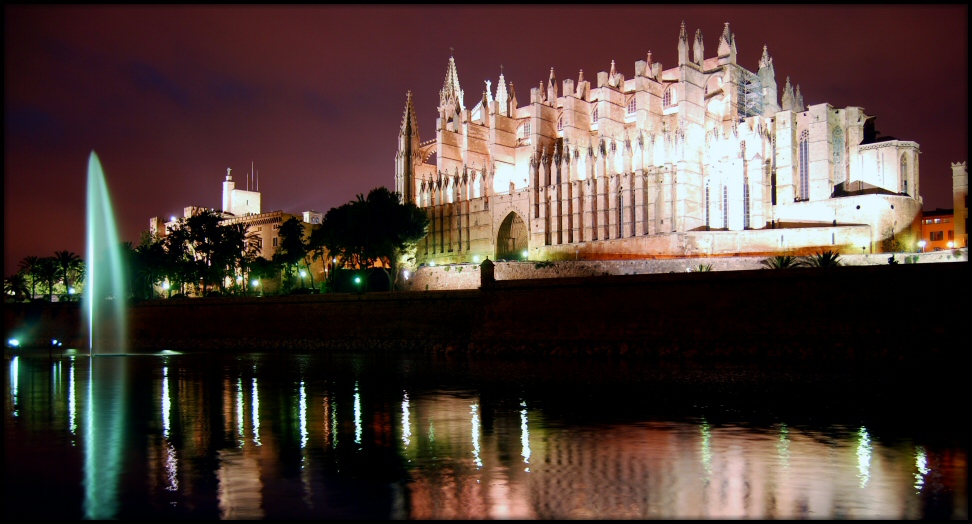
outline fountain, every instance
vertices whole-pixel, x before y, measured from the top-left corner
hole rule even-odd
[[[97,155],[93,150],[89,157],[87,178],[86,257],[87,282],[83,303],[88,332],[89,356],[87,406],[83,424],[84,436],[84,493],[83,508],[86,519],[116,519],[120,504],[122,465],[128,447],[123,436],[128,413],[126,399],[127,383],[127,359],[94,359],[99,354],[125,355],[126,335],[127,270],[120,252],[121,245],[103,170]]]
[[[126,271],[120,252],[120,243],[111,203],[101,163],[96,153],[92,151],[89,158],[87,180],[86,254],[87,282],[84,300],[84,309],[88,330],[89,353],[94,357],[95,349],[120,351],[124,348],[126,336],[126,324],[125,305],[127,297],[126,280]]]

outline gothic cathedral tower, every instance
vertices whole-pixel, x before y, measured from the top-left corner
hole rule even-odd
[[[398,151],[396,155],[395,177],[396,183],[395,191],[399,193],[402,202],[415,202],[415,184],[416,166],[422,162],[419,151],[419,136],[416,117],[412,101],[411,91],[408,91],[406,104],[399,135]]]

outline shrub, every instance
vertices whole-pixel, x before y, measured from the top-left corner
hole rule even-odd
[[[765,268],[774,269],[783,269],[795,267],[799,267],[801,263],[799,260],[792,256],[786,255],[779,255],[762,260],[761,263]]]
[[[829,251],[820,252],[803,258],[803,265],[810,267],[830,267],[841,266],[839,253],[827,250]]]

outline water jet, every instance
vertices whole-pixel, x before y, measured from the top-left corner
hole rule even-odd
[[[127,271],[120,252],[121,247],[113,210],[103,170],[97,155],[93,150],[89,157],[87,177],[86,220],[86,251],[85,260],[87,275],[87,282],[83,305],[88,332],[89,354],[93,356],[96,349],[122,351],[126,340],[126,305],[128,294],[125,286]]]

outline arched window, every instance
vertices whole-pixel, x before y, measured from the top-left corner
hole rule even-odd
[[[627,114],[634,114],[637,109],[636,98],[633,94],[629,100],[627,106]]]
[[[595,107],[592,112],[592,116],[591,117],[592,123],[597,123],[599,120],[599,114],[598,107],[595,106]]]
[[[833,132],[833,148],[834,176],[834,183],[835,185],[843,183],[845,179],[845,173],[844,150],[845,150],[844,137],[843,133],[840,127],[836,127]]]
[[[558,119],[557,126],[557,131],[563,131],[563,116],[562,116]]]
[[[807,130],[801,131],[799,142],[799,189],[798,198],[802,200],[809,200],[809,134]]]
[[[901,192],[905,194],[909,194],[908,181],[908,166],[906,157],[903,154],[900,161],[900,182]]]
[[[667,108],[668,107],[673,107],[677,102],[677,96],[676,85],[668,86],[663,95],[663,106]]]

